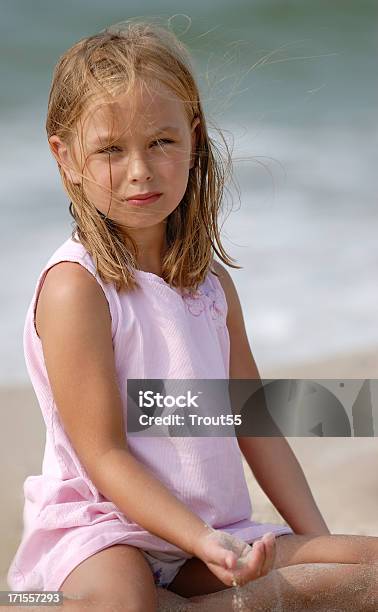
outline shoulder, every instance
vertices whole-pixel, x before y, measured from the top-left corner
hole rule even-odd
[[[46,270],[39,288],[35,308],[35,316],[36,330],[40,338],[47,321],[57,321],[66,315],[72,315],[76,312],[82,316],[84,312],[88,315],[96,313],[97,317],[102,310],[104,318],[110,318],[106,299],[101,287],[91,272],[78,262],[70,261],[59,261]]]
[[[49,296],[50,299],[55,300],[63,299],[66,300],[74,300],[78,301],[88,298],[92,298],[102,293],[101,287],[92,273],[79,262],[73,261],[60,261],[55,263],[45,271],[40,289],[40,300]]]
[[[240,317],[242,317],[242,310],[237,290],[231,276],[225,267],[219,262],[214,260],[212,267],[216,273],[219,281],[225,294],[228,312],[227,317],[227,325],[233,324],[238,318],[240,324]]]
[[[229,377],[239,379],[246,378],[255,379],[259,377],[258,371],[249,343],[247,334],[241,305],[237,290],[231,276],[224,266],[214,260],[212,266],[218,277],[225,294],[228,309],[227,320],[227,324],[230,340],[230,372]]]

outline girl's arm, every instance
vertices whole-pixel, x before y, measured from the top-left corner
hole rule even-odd
[[[317,506],[302,469],[288,443],[285,438],[275,437],[240,437],[238,440],[240,448],[261,487],[284,519],[290,526],[296,534],[329,534],[330,532]]]
[[[54,398],[65,430],[79,458],[91,479],[102,494],[114,503],[128,518],[153,533],[191,554],[196,555],[196,544],[209,530],[205,523],[179,500],[128,451],[123,419],[122,403],[117,382],[111,333],[111,321],[107,301],[99,285],[90,273],[77,263],[65,262],[54,266],[49,270],[41,290],[36,311],[36,327],[42,342],[45,363]]]
[[[284,437],[239,437],[238,441],[240,449],[261,487],[284,519],[297,534],[330,534],[327,526],[316,504],[301,467],[287,441]],[[214,267],[218,275],[226,296],[228,307],[227,323],[230,339],[230,379],[247,379],[260,380],[260,376],[249,345],[239,298],[234,284],[231,277],[227,271],[219,262],[215,262]]]

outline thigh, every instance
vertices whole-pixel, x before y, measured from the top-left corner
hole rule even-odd
[[[370,536],[346,535],[308,535],[286,534],[276,539],[276,557],[274,567],[275,569],[292,565],[307,563],[371,563],[378,562],[378,538]]]
[[[230,588],[218,579],[209,569],[203,561],[196,557],[194,557],[186,561],[173,580],[166,589],[180,596],[186,598],[213,593]]]
[[[346,564],[361,563],[378,563],[378,538],[370,536],[342,535],[315,536],[288,534],[276,536],[276,559],[273,567],[276,569],[298,564],[317,563],[342,563]],[[167,589],[183,597],[193,597],[218,592],[230,588],[219,580],[200,559],[194,557],[186,562]]]
[[[230,610],[243,610],[243,612],[271,612],[275,610],[289,612],[316,612],[333,610],[347,612],[376,612],[378,603],[378,565],[350,564],[306,564],[281,568],[249,583],[237,590],[231,588],[217,593],[193,597],[189,601],[197,605],[199,610],[209,612],[230,612]]]
[[[122,612],[130,610],[137,611],[143,611],[148,610],[152,612],[157,609],[157,594],[152,572],[147,561],[137,547],[121,544],[117,544],[102,550],[86,559],[77,566],[64,581],[59,589],[66,597],[80,598],[103,604],[103,610],[116,610]]]

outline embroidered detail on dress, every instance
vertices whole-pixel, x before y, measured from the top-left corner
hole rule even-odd
[[[160,568],[157,570],[153,571],[153,573],[154,579],[156,584],[159,585],[162,573],[162,569]]]
[[[162,579],[162,568],[160,568],[152,572],[153,573],[154,581],[157,586],[162,588],[166,588],[168,587],[170,583]]]
[[[208,288],[210,289],[201,288],[194,292],[186,290],[183,294],[183,298],[190,313],[194,316],[200,316],[207,308],[214,321],[222,326],[225,324],[226,310],[223,297],[220,289]]]

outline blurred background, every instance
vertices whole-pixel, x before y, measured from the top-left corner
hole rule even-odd
[[[2,432],[1,449],[2,483],[9,500],[3,509],[1,531],[4,554],[0,575],[4,573],[22,530],[22,481],[27,474],[39,473],[44,440],[43,424],[24,363],[22,337],[24,319],[41,268],[59,245],[71,234],[72,223],[57,167],[48,148],[44,125],[52,71],[60,55],[76,41],[110,25],[132,17],[152,18],[171,28],[191,50],[212,137],[220,143],[216,128],[221,128],[233,152],[235,184],[231,184],[225,198],[225,210],[233,210],[225,220],[222,233],[226,250],[244,269],[230,271],[239,292],[252,350],[262,377],[378,378],[378,343],[377,138],[377,3],[373,0],[335,2],[290,0],[220,0],[183,2],[143,0],[67,0],[63,2],[42,0],[1,2],[0,40],[2,77],[1,100],[1,171],[0,192],[3,281],[1,288],[0,394],[3,417],[9,418]],[[378,458],[376,439],[335,440],[292,440],[320,504],[334,531],[378,534],[378,486],[372,467]],[[273,510],[253,480],[249,480],[257,498],[257,519],[271,520]],[[333,501],[332,485],[323,475],[333,469],[340,485],[336,507]],[[23,454],[12,454],[16,430]]]
[[[190,48],[210,123],[220,127],[233,149],[235,176],[241,195],[232,184],[224,206],[233,208],[222,229],[226,249],[244,269],[240,271],[229,269],[241,294],[246,324],[256,361],[264,373],[335,356],[340,358],[375,351],[378,338],[378,243],[376,239],[377,217],[377,124],[376,117],[377,3],[373,0],[330,2],[319,0],[312,2],[268,0],[229,3],[221,0],[191,3],[163,1],[84,0],[19,2],[3,2],[0,41],[3,81],[1,131],[4,140],[1,149],[1,244],[9,266],[3,270],[7,282],[1,286],[3,321],[0,349],[0,384],[24,384],[28,379],[22,351],[22,324],[40,268],[72,230],[67,201],[55,163],[48,148],[44,125],[52,71],[60,55],[76,41],[118,21],[137,16],[155,17],[172,28]]]

